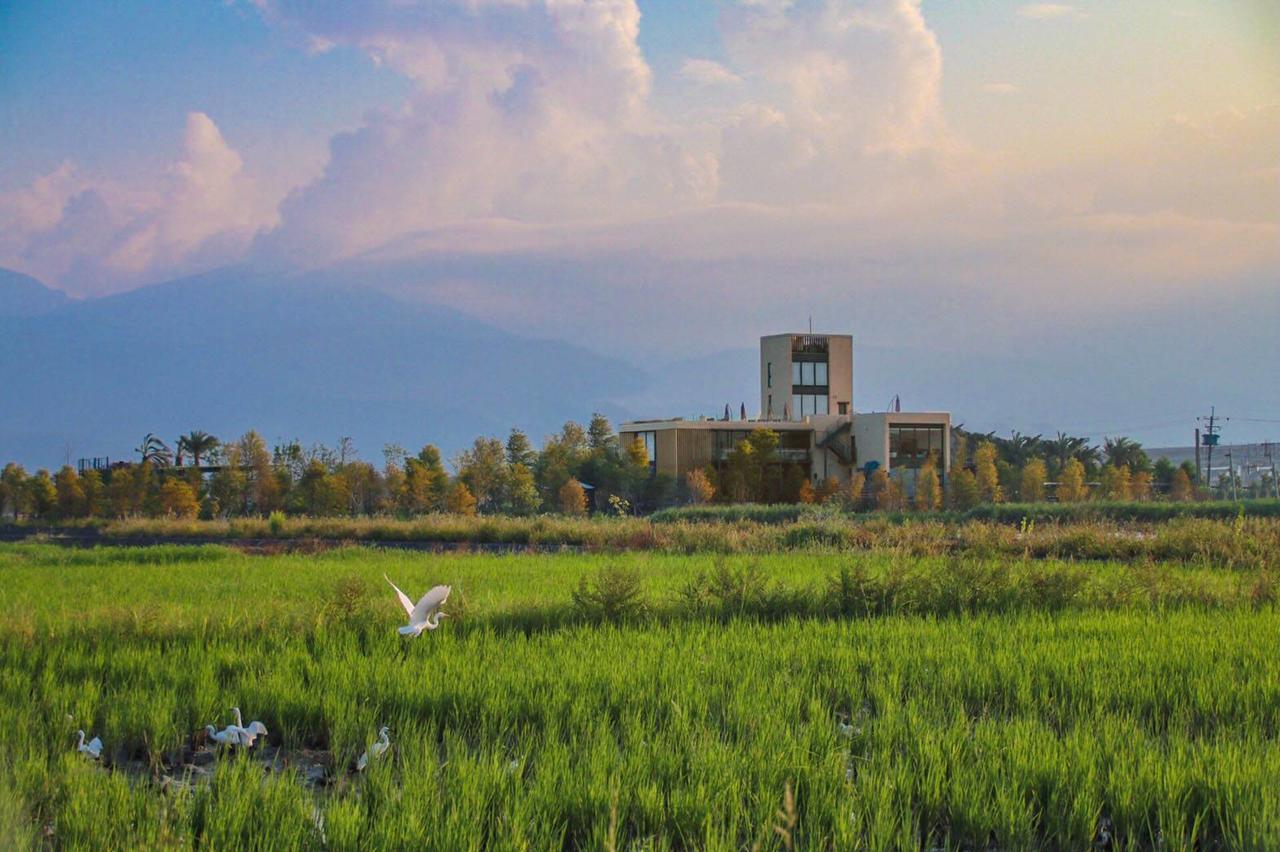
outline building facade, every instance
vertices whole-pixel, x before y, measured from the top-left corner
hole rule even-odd
[[[760,339],[760,412],[756,419],[657,419],[626,422],[618,429],[622,442],[643,441],[654,473],[680,478],[691,470],[724,465],[735,446],[756,429],[771,429],[780,436],[773,464],[800,466],[815,485],[831,477],[846,484],[855,472],[870,474],[883,467],[910,494],[914,493],[915,473],[931,456],[941,474],[950,466],[950,414],[945,412],[854,412],[852,393],[852,338],[848,335],[808,334],[774,334]]]

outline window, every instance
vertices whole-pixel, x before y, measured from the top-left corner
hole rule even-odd
[[[767,362],[767,387],[772,388],[772,362]]]
[[[812,386],[816,384],[815,379],[815,364],[812,362],[802,362],[801,367],[801,385]]]
[[[656,471],[656,431],[642,431],[634,433],[632,440],[643,442],[645,449],[651,474]]]
[[[828,365],[826,361],[814,363],[815,373],[815,377],[812,384],[819,386],[824,386],[828,385]]]
[[[791,371],[792,375],[791,382],[793,386],[796,385],[802,384],[801,379],[801,363],[794,361],[791,364]]]
[[[814,414],[825,414],[829,413],[829,407],[828,403],[829,397],[825,394],[821,394],[813,396],[814,404]]]
[[[792,419],[800,419],[806,416],[818,414],[827,414],[829,410],[829,397],[824,394],[797,394],[792,396]]]
[[[941,468],[943,461],[944,438],[943,431],[944,427],[940,425],[897,425],[891,424],[889,430],[889,450],[890,468],[919,468],[932,454],[936,466]]]
[[[841,415],[848,415],[848,407],[849,403],[843,401],[838,403],[838,413]]]

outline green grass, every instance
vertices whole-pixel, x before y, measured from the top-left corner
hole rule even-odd
[[[787,822],[795,849],[982,847],[993,837],[1002,848],[1087,848],[1104,814],[1127,848],[1196,848],[1267,849],[1280,842],[1280,660],[1275,653],[1280,621],[1266,572],[1243,564],[1096,561],[817,550],[735,556],[662,554],[436,555],[346,549],[308,556],[249,557],[222,547],[70,550],[44,544],[0,546],[0,842],[63,847],[550,849],[782,847],[775,825]],[[232,703],[265,722],[282,754],[271,772],[258,759],[223,756],[211,781],[182,790],[158,782],[204,722],[224,721]],[[415,596],[433,582],[453,583],[452,620],[435,633],[407,642],[393,632],[402,619],[382,572]],[[627,574],[638,579],[640,606],[609,622],[573,603],[580,586],[606,591]],[[384,723],[393,729],[394,755],[360,778],[344,771]],[[331,762],[331,785],[312,790],[288,762],[315,751]],[[89,765],[72,749],[79,726],[103,736],[111,768]],[[847,740],[836,731],[840,715],[857,729]],[[787,788],[794,792],[794,813],[780,818]]]

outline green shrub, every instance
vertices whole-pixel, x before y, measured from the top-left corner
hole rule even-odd
[[[636,618],[644,613],[647,607],[642,592],[641,574],[636,569],[618,565],[605,565],[596,572],[593,578],[582,577],[572,595],[573,609],[578,616],[587,620],[616,622]]]

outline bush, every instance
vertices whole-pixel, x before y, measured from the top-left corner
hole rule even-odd
[[[583,575],[576,590],[572,592],[573,610],[578,616],[591,621],[606,621],[615,622],[640,617],[648,609],[642,593],[640,573],[636,569],[615,565],[607,565],[598,570],[592,580]]]

